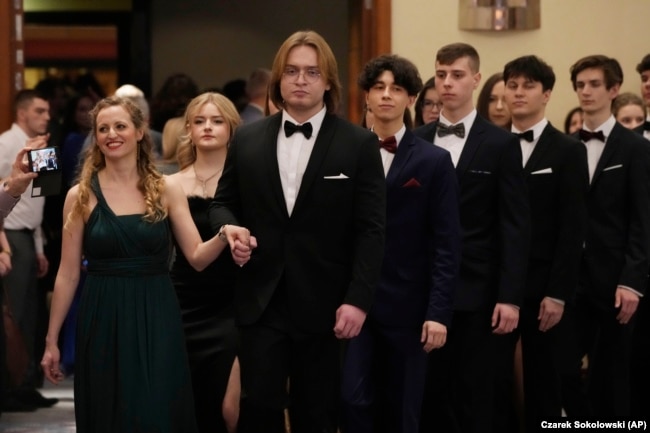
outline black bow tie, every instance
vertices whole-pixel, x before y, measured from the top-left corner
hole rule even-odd
[[[527,130],[527,131],[520,133],[515,133],[519,138],[524,140],[528,142],[533,142],[534,140],[534,134],[533,130]]]
[[[586,142],[592,139],[601,140],[599,141],[605,142],[605,138],[603,132],[601,131],[592,132],[584,129],[580,129],[579,131],[579,135],[580,139],[584,142]]]
[[[379,143],[380,147],[391,153],[395,153],[397,149],[397,142],[395,136],[390,136],[383,140],[380,140]]]
[[[308,122],[301,125],[297,125],[287,120],[284,123],[284,129],[286,137],[289,137],[298,131],[300,132],[308,139],[312,136],[312,125]]]
[[[443,124],[444,123],[439,123],[437,130],[437,136],[443,137],[451,134],[455,135],[460,138],[464,138],[465,132],[464,124],[460,123],[452,126]]]
[[[643,130],[646,131],[650,131],[650,121],[646,120],[643,125]]]

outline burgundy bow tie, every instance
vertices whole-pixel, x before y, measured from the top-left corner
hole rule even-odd
[[[605,137],[603,132],[601,131],[592,132],[584,129],[580,129],[579,131],[579,135],[580,139],[584,142],[586,142],[592,139],[601,140],[599,141],[605,142]]]
[[[383,140],[379,140],[379,143],[380,147],[391,153],[395,153],[397,149],[397,142],[395,136],[390,136]]]

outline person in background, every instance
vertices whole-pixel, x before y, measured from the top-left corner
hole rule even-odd
[[[647,391],[650,387],[650,370],[648,366],[650,362],[650,309],[648,297],[644,296],[640,300],[636,315],[635,323],[633,332],[630,374],[633,379],[631,385],[631,415],[650,419],[650,407],[647,403]],[[646,112],[645,121],[633,130],[650,141],[650,54],[646,54],[635,68],[640,77],[640,93],[644,101]]]
[[[425,82],[423,88],[420,92],[415,104],[415,114],[414,127],[419,127],[438,120],[442,106],[440,98],[435,87],[435,77],[432,77]]]
[[[636,94],[629,92],[620,93],[612,102],[612,113],[617,121],[627,128],[634,130],[643,126],[646,116],[646,108],[643,99]]]
[[[12,313],[25,341],[30,362],[27,374],[22,380],[19,387],[9,390],[8,398],[19,401],[33,407],[49,407],[57,403],[58,399],[49,399],[40,394],[37,389],[42,386],[40,376],[37,371],[36,349],[43,340],[38,337],[39,321],[45,308],[45,299],[44,292],[38,288],[38,279],[47,274],[49,264],[44,252],[44,245],[42,227],[45,198],[41,196],[32,197],[32,188],[28,187],[12,211],[5,219],[4,228],[12,253],[12,270],[2,278]],[[36,90],[24,89],[17,93],[14,100],[15,120],[10,129],[0,134],[0,179],[10,175],[15,156],[23,147],[39,148],[46,147],[49,137],[47,131],[49,120],[49,104]]]
[[[359,335],[348,342],[343,361],[342,396],[343,409],[341,431],[345,433],[372,433],[376,424],[382,425],[381,431],[396,433],[418,433],[428,353],[445,345],[452,313],[453,299],[460,261],[460,223],[458,213],[458,186],[453,165],[448,152],[414,136],[404,123],[403,115],[414,103],[422,84],[417,68],[407,59],[393,55],[382,55],[368,62],[362,70],[358,82],[374,115],[373,130],[379,138],[387,188],[387,219],[386,244],[380,280],[371,309]]]
[[[505,84],[504,84],[502,72],[497,72],[488,78],[485,82],[479,94],[476,107],[478,114],[492,123],[500,127],[509,131],[511,123],[510,114],[504,99]]]
[[[236,356],[238,337],[234,316],[235,286],[238,268],[230,255],[224,254],[199,273],[194,269],[177,245],[177,255],[170,271],[180,305],[191,374],[198,429],[200,433],[235,432],[238,420],[240,392],[239,365]],[[189,102],[185,115],[186,132],[183,136],[178,152],[180,171],[170,176],[180,184],[188,200],[191,215],[204,241],[214,235],[208,219],[208,207],[217,188],[223,169],[229,142],[241,119],[234,105],[225,96],[215,93],[203,93]],[[221,401],[221,411],[215,409]]]
[[[11,174],[7,177],[0,180],[2,186],[0,190],[0,277],[4,277],[11,269],[11,262],[12,252],[3,227],[4,220],[36,177],[37,173],[33,172],[25,161],[26,155],[30,148],[23,148],[17,154],[12,166]],[[4,411],[10,412],[15,411],[33,411],[35,407],[17,400],[5,398],[8,380],[6,363],[7,349],[5,337],[4,320],[0,320],[0,414]],[[4,307],[4,290],[1,278],[0,281],[0,305]]]
[[[238,433],[285,432],[284,409],[288,407],[291,431],[333,433],[337,431],[340,402],[340,342],[357,336],[372,302],[382,263],[385,222],[385,180],[376,135],[335,115],[342,94],[336,59],[326,41],[314,31],[306,30],[291,34],[279,48],[272,66],[271,99],[282,111],[259,121],[240,127],[233,137],[218,188],[210,208],[210,219],[214,231],[237,220],[254,232],[260,246],[249,263],[241,269],[236,288],[236,316],[241,338],[240,361],[243,394]]]
[[[203,243],[192,220],[182,188],[176,179],[165,177],[155,170],[152,160],[152,144],[142,112],[128,99],[108,98],[99,101],[92,112],[93,138],[77,184],[68,192],[64,209],[65,217],[61,263],[55,284],[45,351],[41,363],[47,379],[56,384],[62,379],[58,341],[60,329],[78,285],[82,254],[88,261],[88,272],[79,306],[75,377],[75,405],[76,427],[79,433],[106,431],[115,432],[132,430],[177,433],[196,432],[196,427],[190,377],[178,304],[169,275],[169,262],[172,232],[184,255],[197,270],[202,270],[230,245],[235,262],[241,265],[247,262],[255,242],[246,229],[230,225]]]
[[[582,128],[583,122],[583,112],[581,107],[577,106],[568,112],[564,122],[564,133],[571,135],[576,133]]]
[[[150,106],[151,114],[149,127],[157,131],[163,131],[168,120],[172,118],[182,117],[188,102],[199,94],[199,88],[195,81],[189,76],[183,73],[178,73],[168,76],[161,87],[152,99]]]
[[[145,117],[145,121],[150,125],[150,109],[149,104],[142,90],[135,86],[130,84],[124,84],[116,89],[115,96],[131,99],[140,109]],[[162,157],[162,132],[149,127],[149,132],[154,145],[154,157],[158,159]]]
[[[265,117],[264,110],[265,103],[268,92],[268,87],[271,75],[271,71],[264,68],[258,68],[252,72],[246,84],[246,94],[249,102],[246,105],[240,112],[242,123],[250,123]]]

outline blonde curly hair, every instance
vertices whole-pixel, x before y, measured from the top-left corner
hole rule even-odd
[[[98,113],[107,108],[117,106],[122,107],[129,115],[132,122],[137,130],[143,131],[143,136],[137,146],[137,168],[140,179],[138,183],[138,189],[144,194],[146,209],[142,220],[149,222],[157,222],[167,218],[167,211],[162,201],[162,195],[165,185],[164,177],[156,168],[153,162],[152,150],[153,146],[142,111],[130,99],[117,97],[109,97],[100,100],[90,112],[92,121],[92,133],[91,142],[84,154],[84,161],[78,179],[78,197],[66,221],[66,226],[73,217],[83,215],[85,211],[89,211],[89,201],[91,190],[91,181],[93,176],[107,165],[105,157],[97,144],[96,135]]]
[[[191,140],[189,127],[193,118],[205,104],[212,103],[217,107],[230,129],[229,143],[232,138],[235,131],[241,122],[240,116],[235,106],[228,98],[221,94],[212,92],[206,92],[196,97],[189,102],[184,115],[184,124],[187,131],[181,137],[177,152],[177,161],[181,170],[193,164],[196,160],[196,150]]]

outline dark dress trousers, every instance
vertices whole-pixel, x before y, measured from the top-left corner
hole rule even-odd
[[[572,332],[563,349],[567,356],[567,376],[564,380],[571,384],[584,354],[589,354],[589,386],[587,395],[577,389],[565,389],[565,410],[569,416],[585,416],[594,414],[606,416],[627,416],[630,412],[630,356],[633,321],[624,326],[615,319],[619,311],[614,305],[616,286],[625,286],[643,294],[647,285],[649,263],[650,229],[650,143],[616,122],[607,140],[590,184],[587,198],[588,224],[575,303],[570,303],[564,313]]]
[[[460,214],[462,233],[462,255],[459,280],[454,303],[454,314],[446,346],[430,355],[420,432],[439,431],[490,432],[492,424],[492,406],[486,403],[494,400],[493,390],[495,339],[492,333],[491,318],[495,303],[522,305],[530,238],[530,220],[529,201],[523,171],[520,145],[516,136],[491,124],[478,114],[468,134],[456,168],[460,189]],[[414,134],[435,144],[437,121],[414,130]]]
[[[342,388],[343,412],[342,433],[382,432],[399,433],[418,433],[427,357],[420,339],[424,321],[436,321],[448,327],[451,322],[454,295],[460,259],[460,225],[458,211],[458,184],[449,153],[415,136],[407,130],[401,141],[386,177],[387,193],[386,244],[380,280],[369,316],[359,336],[349,342],[344,360]]]
[[[531,216],[531,244],[524,300],[520,312],[520,330],[522,342],[526,426],[528,431],[535,431],[541,419],[547,419],[552,416],[560,417],[562,409],[559,368],[559,360],[562,355],[559,345],[558,335],[563,332],[563,320],[545,333],[539,330],[538,316],[542,299],[548,297],[572,303],[578,282],[581,255],[587,223],[586,198],[588,183],[588,170],[585,147],[581,142],[560,132],[549,123],[544,129],[524,167],[530,200]]]
[[[235,294],[236,318],[241,330],[242,344],[240,357],[243,395],[239,432],[284,431],[282,410],[289,403],[292,432],[336,432],[339,401],[339,344],[333,333],[337,310],[343,302],[369,311],[379,276],[383,256],[385,221],[385,180],[376,136],[329,113],[325,116],[306,167],[291,217],[288,213],[281,183],[277,158],[277,140],[281,119],[280,113],[237,129],[230,146],[222,177],[210,209],[210,220],[215,231],[223,224],[232,223],[247,227],[257,239],[258,247],[240,273]],[[290,385],[291,400],[286,402],[285,392],[287,376],[291,376]]]

